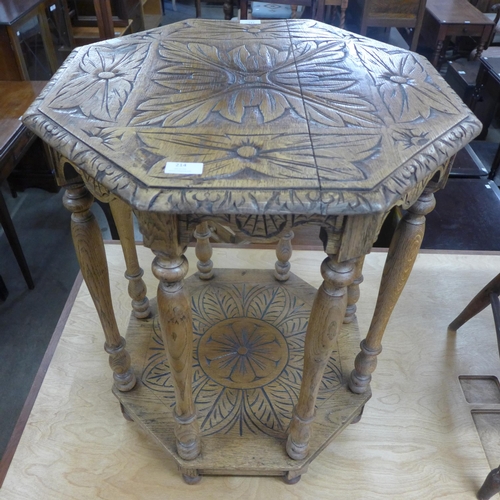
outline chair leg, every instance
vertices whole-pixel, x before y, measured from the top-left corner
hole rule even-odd
[[[468,321],[488,306],[491,304],[490,295],[493,294],[500,295],[500,273],[492,280],[478,293],[458,316],[450,324],[448,328],[448,332],[455,332]]]
[[[498,493],[500,493],[500,467],[495,469],[494,469],[489,473],[479,491],[477,494],[477,500],[489,500],[493,496]]]
[[[0,277],[0,302],[2,302],[6,300],[8,296],[9,293],[7,288],[1,276]]]
[[[6,205],[5,200],[1,192],[0,193],[0,223],[3,227],[4,231],[18,263],[27,285],[29,289],[34,289],[34,283],[26,260],[11,218]]]
[[[248,18],[248,0],[240,0],[240,19],[243,20],[249,19]]]
[[[500,165],[500,145],[499,145],[493,161],[492,163],[490,172],[487,179],[494,180],[496,174]]]

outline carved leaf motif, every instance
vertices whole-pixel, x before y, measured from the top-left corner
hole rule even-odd
[[[293,408],[288,392],[283,391],[283,389],[281,386],[268,389],[272,391],[272,401],[265,388],[246,391],[246,401],[249,409],[248,413],[250,417],[258,428],[263,425],[268,429],[282,432],[286,430]],[[280,400],[282,404],[279,408],[275,405],[276,397]]]
[[[140,139],[152,152],[157,151],[160,144],[162,150],[171,152],[179,161],[200,162],[204,163],[203,181],[239,179],[265,179],[271,177],[277,179],[315,179],[317,175],[312,154],[309,136],[305,134],[279,132],[266,134],[254,135],[251,139],[246,135],[227,133],[216,133],[184,134],[179,131],[175,133],[156,133],[140,131],[138,135]],[[278,140],[283,147],[275,147]]]
[[[208,400],[210,392],[201,391],[195,401],[195,404],[204,410],[202,414],[200,410],[201,417],[200,422],[200,427],[203,434],[208,435],[218,432],[227,432],[231,429],[239,415],[242,402],[242,391],[226,388],[219,386],[217,398],[211,404]]]
[[[359,58],[368,71],[376,86],[383,102],[387,107],[390,114],[397,122],[409,122],[419,119],[427,119],[431,114],[433,110],[447,114],[458,113],[456,106],[440,88],[434,83],[422,64],[414,55],[405,51],[389,51],[385,53],[378,49],[371,48],[363,44],[358,44],[356,50]]]
[[[299,94],[286,85],[297,86],[297,78],[293,68],[293,54],[287,46],[280,48],[260,43],[247,43],[226,51],[206,44],[194,43],[184,44],[172,41],[161,45],[158,53],[166,65],[158,70],[158,77],[153,81],[163,87],[163,92],[147,100],[139,106],[137,116],[132,120],[132,124],[141,125],[185,126],[204,122],[213,111],[231,122],[242,123],[244,112],[249,107],[257,107],[260,111],[263,123],[275,120],[283,115],[286,110],[292,109],[304,116],[302,101]]]
[[[352,70],[343,62],[347,54],[346,44],[344,40],[339,40],[332,42],[314,42],[310,41],[297,44],[294,48],[297,59],[297,70],[304,95],[305,108],[310,119],[321,124],[340,127],[348,125],[367,126],[379,125],[383,123],[373,103],[362,95],[361,86]]]
[[[289,294],[283,287],[269,288],[256,288],[257,293],[253,294],[247,304],[245,304],[245,316],[261,319],[273,324],[279,321],[283,316],[284,311],[288,309],[288,305],[290,301]]]
[[[221,321],[225,319],[242,316],[241,308],[236,298],[232,289],[228,287],[213,287],[205,290],[198,295],[198,300],[193,299],[193,315],[200,318],[204,324],[213,324]]]
[[[351,134],[347,128],[330,128],[327,134],[314,131],[312,136],[320,180],[328,180],[341,182],[345,181],[364,180],[369,176],[370,160],[380,155],[381,147],[381,129],[367,129],[366,133]]]
[[[115,121],[125,105],[141,66],[149,51],[149,43],[137,43],[118,47],[102,45],[89,48],[83,56],[79,66],[79,71],[58,93],[50,104],[51,109],[68,110],[75,110],[87,117],[105,121]]]

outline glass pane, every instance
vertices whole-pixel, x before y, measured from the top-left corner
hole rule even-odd
[[[35,16],[26,21],[18,30],[17,34],[21,47],[24,59],[28,72],[30,80],[49,80],[52,74],[43,42],[39,20],[37,16]]]
[[[72,50],[70,40],[69,30],[70,28],[67,22],[68,16],[64,9],[65,9],[64,3],[60,0],[53,0],[46,3],[46,14],[51,35],[58,63],[58,65],[61,65]]]

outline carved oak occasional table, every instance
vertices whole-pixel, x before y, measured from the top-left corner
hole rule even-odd
[[[423,57],[310,20],[268,21],[256,26],[222,21],[192,20],[77,49],[23,118],[26,124],[56,150],[60,182],[68,188],[64,202],[72,213],[72,231],[81,267],[103,326],[117,395],[125,415],[138,423],[175,458],[187,482],[195,482],[203,474],[277,475],[295,483],[311,461],[346,425],[357,420],[371,393],[369,386],[386,324],[412,268],[424,233],[425,215],[434,208],[434,191],[444,186],[454,155],[480,132],[480,124]],[[100,231],[90,210],[93,196],[110,202],[124,251],[133,309],[125,343],[118,331],[111,304],[107,269]],[[355,314],[364,255],[368,253],[388,212],[397,204],[407,209],[391,244],[372,323],[360,349]],[[217,224],[233,229],[250,241],[278,241],[276,271],[212,270],[209,236]],[[320,268],[324,281],[318,291],[289,272],[293,227],[315,224],[327,255]],[[156,300],[148,301],[133,242],[131,208],[137,216],[145,244],[154,252],[153,273],[160,280]],[[194,233],[199,273],[184,281],[189,265],[183,253]]]

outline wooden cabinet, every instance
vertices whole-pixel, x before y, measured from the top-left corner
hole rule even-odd
[[[49,80],[58,67],[58,63],[46,15],[46,2],[39,0],[18,0],[14,2],[0,2],[0,64],[3,80]]]

